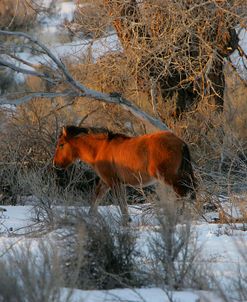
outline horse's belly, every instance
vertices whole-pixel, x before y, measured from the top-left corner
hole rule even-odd
[[[158,180],[154,178],[149,176],[150,175],[143,175],[139,173],[121,173],[120,178],[121,181],[127,185],[135,186],[140,187],[146,187],[155,184],[157,181]]]
[[[148,181],[147,181],[141,185],[143,186],[141,187],[147,187],[153,185],[157,183],[157,179],[153,179],[155,178],[151,179]]]

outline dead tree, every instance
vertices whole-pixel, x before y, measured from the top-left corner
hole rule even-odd
[[[223,71],[224,60],[234,51],[239,48],[237,34],[235,29],[244,19],[244,6],[247,0],[224,0],[220,1],[214,0],[210,1],[204,0],[193,1],[189,0],[178,1],[172,0],[149,0],[145,1],[129,0],[104,0],[104,2],[126,55],[139,64],[132,64],[135,68],[134,72],[137,77],[139,90],[147,89],[151,92],[150,88],[154,82],[164,101],[171,97],[176,97],[176,107],[175,112],[176,116],[201,100],[206,98],[215,104],[217,108],[223,109],[223,96],[225,83]]]

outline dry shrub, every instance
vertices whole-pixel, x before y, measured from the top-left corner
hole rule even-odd
[[[75,202],[78,196],[64,192],[58,192],[52,181],[39,179],[40,173],[35,175],[29,175],[28,185],[33,188],[36,197],[35,202],[35,207],[36,219],[42,224],[44,233],[48,230],[56,229],[59,236],[60,256],[62,256],[63,272],[68,287],[76,286],[83,289],[106,289],[133,286],[140,284],[141,278],[136,275],[137,269],[135,265],[135,258],[136,234],[132,229],[124,228],[120,218],[116,218],[116,214],[120,217],[118,213],[104,212],[105,217],[101,216],[93,217],[87,213],[87,209],[81,201],[79,207],[75,206]],[[61,205],[61,201],[65,207],[53,207],[56,205]],[[42,232],[40,228],[39,234]]]
[[[24,28],[26,29],[30,27],[34,22],[36,20],[37,12],[32,6],[32,1],[30,0],[1,0],[0,5],[0,28],[4,28],[14,30],[18,28]]]
[[[70,299],[70,292],[67,294],[62,293],[61,288],[64,285],[62,273],[57,250],[54,246],[47,241],[46,244],[42,243],[38,243],[35,255],[31,246],[27,244],[20,247],[14,247],[7,252],[9,253],[0,260],[0,275],[1,279],[0,286],[0,302],[9,301],[15,301],[22,302],[26,301],[49,302],[61,301],[61,299],[68,302]]]
[[[71,73],[75,79],[83,83],[92,89],[99,90],[106,93],[117,92],[123,94],[129,94],[133,88],[133,78],[132,78],[128,68],[128,59],[121,53],[112,53],[106,54],[95,62],[94,63],[93,59],[90,54],[90,48],[87,55],[81,59],[82,63],[76,64],[72,62],[68,62],[68,67]]]
[[[24,192],[24,190],[19,180],[20,175],[23,168],[20,164],[5,162],[1,162],[0,167],[0,204],[6,204],[16,205],[18,200],[18,196],[22,195]]]
[[[105,127],[117,132],[127,132],[130,134],[137,133],[142,131],[142,125],[138,119],[130,117],[129,113],[119,106],[104,103],[85,98],[67,99],[58,98],[54,101],[53,111],[58,112],[59,107],[69,104],[71,105],[61,110],[57,114],[57,121],[63,121],[63,125],[69,124],[82,125],[82,124]],[[128,69],[126,65],[126,58],[120,54],[111,54],[105,56],[94,63],[89,55],[87,55],[80,60],[84,63],[76,64],[68,60],[66,64],[71,73],[76,80],[82,82],[90,88],[99,90],[107,93],[114,92],[122,93],[125,97],[136,93],[132,84],[133,82],[131,77],[128,73]],[[47,87],[47,84],[43,81],[34,77],[28,77],[26,81],[26,89],[34,91],[47,90],[53,89],[54,87]],[[63,83],[55,88],[57,90],[63,90],[69,88]]]
[[[106,217],[101,216],[93,217],[87,213],[86,208],[82,206],[87,204],[85,201],[91,200],[88,194],[83,201],[83,194],[77,195],[75,191],[63,190],[59,190],[55,184],[55,180],[48,176],[46,172],[41,173],[41,170],[26,174],[22,178],[22,184],[27,187],[35,197],[35,202],[34,207],[37,220],[40,224],[39,234],[43,231],[54,229],[61,229],[60,240],[61,254],[63,258],[63,269],[67,286],[77,286],[84,289],[104,289],[115,288],[138,285],[141,279],[136,276],[136,269],[134,259],[135,254],[136,236],[135,232],[128,228],[124,228],[120,220],[116,219],[116,214],[107,213]],[[63,205],[63,207],[55,207],[58,205]]]
[[[229,194],[229,198],[224,201],[219,208],[219,220],[221,224],[225,224],[230,230],[232,235],[234,230],[239,229],[243,231],[246,231],[247,214],[247,207],[246,192],[242,192],[241,194]]]
[[[80,33],[87,37],[96,39],[104,35],[107,29],[109,29],[110,24],[109,23],[109,19],[107,16],[107,12],[104,6],[100,0],[77,0],[76,3],[77,5],[73,21],[71,24],[66,24],[71,32],[76,35]]]
[[[64,253],[65,257],[64,262],[66,265],[65,269],[67,272],[68,282],[77,280],[77,287],[85,289],[103,289],[120,288],[132,286],[138,286],[140,281],[135,275],[136,269],[134,259],[135,253],[136,237],[135,233],[127,228],[123,228],[109,212],[106,218],[100,216],[92,218],[82,210],[77,210],[77,213],[70,215],[69,221],[74,223],[74,226],[66,237],[66,245],[67,252]]]
[[[95,64],[91,65],[90,72],[89,81],[87,82],[88,86],[94,85],[91,87],[107,93],[117,92],[121,94],[128,99],[130,99],[145,111],[151,113],[155,113],[150,95],[145,91],[139,90],[136,84],[136,79],[134,75],[131,70],[133,66],[133,62],[131,58],[120,52],[121,53],[111,53],[104,56],[95,62]]]
[[[56,140],[62,126],[68,124],[76,124],[81,115],[73,106],[68,107],[67,102],[68,101],[61,98],[54,99],[34,98],[33,100],[19,106],[8,115],[8,119],[3,126],[5,131],[1,133],[1,161],[12,162],[24,161],[30,165],[36,165],[48,163],[53,158]],[[38,83],[33,79],[29,79],[29,85],[30,89],[44,84]]]
[[[74,124],[73,116],[77,116],[72,107],[68,113],[66,107],[60,110],[56,111],[54,101],[37,99],[19,107],[8,117],[3,126],[4,131],[0,133],[1,140],[0,147],[1,151],[0,162],[1,167],[0,172],[0,191],[3,195],[0,202],[4,203],[11,202],[11,204],[16,204],[18,198],[22,195],[26,195],[33,194],[40,198],[40,204],[47,205],[48,210],[54,198],[49,196],[49,188],[47,192],[46,190],[49,186],[44,180],[49,183],[49,179],[53,178],[57,186],[68,192],[84,196],[90,192],[97,179],[95,173],[90,170],[87,166],[80,164],[72,166],[66,170],[55,170],[52,167],[52,161],[55,151],[56,141],[62,125],[67,124]],[[59,108],[62,102],[59,102]],[[55,189],[54,194],[58,188]]]
[[[56,217],[56,206],[62,206],[65,208],[71,206],[81,206],[90,204],[92,198],[93,190],[98,180],[94,172],[90,170],[87,166],[78,163],[65,170],[57,170],[51,167],[42,166],[42,167],[23,170],[18,173],[16,177],[16,183],[22,190],[24,197],[31,195],[35,200],[33,209],[35,213],[35,219],[39,222],[46,224],[46,227],[53,228],[57,227],[61,219]]]
[[[220,113],[211,108],[206,105],[201,104],[196,110],[188,114],[176,124],[175,128],[179,135],[184,138],[189,144],[191,148],[193,158],[196,162],[195,169],[198,175],[201,179],[201,184],[204,192],[219,194],[223,192],[229,194],[232,192],[242,190],[246,187],[247,165],[247,149],[246,140],[242,140],[243,133],[236,131],[229,125],[227,117],[224,112]]]
[[[15,163],[22,162],[31,165],[37,165],[46,162],[51,159],[53,152],[57,132],[59,131],[56,127],[56,116],[52,115],[49,116],[49,110],[52,111],[52,105],[50,100],[33,100],[27,104],[21,105],[9,117],[8,123],[5,127],[6,131],[1,134],[2,138],[1,143],[1,151],[2,149],[1,157],[3,161]]]
[[[124,55],[120,53],[115,53],[117,54],[112,53],[112,54],[105,55],[95,62],[95,64],[91,65],[90,74],[92,78],[88,80],[88,84],[93,86],[101,91],[108,93],[116,91],[116,92],[124,94],[131,92],[131,83],[133,79],[130,74],[128,67],[128,60]]]
[[[150,279],[154,281],[156,285],[166,289],[167,285],[169,289],[189,288],[193,287],[199,289],[206,288],[208,285],[207,278],[205,270],[201,267],[200,250],[198,246],[197,237],[192,225],[192,216],[188,209],[184,209],[181,216],[181,212],[182,200],[177,201],[173,192],[169,189],[164,189],[160,187],[158,191],[159,198],[157,216],[159,224],[159,228],[156,233],[151,235],[149,241],[149,247],[151,260]],[[188,202],[186,199],[184,202]]]
[[[16,108],[14,111],[9,112],[3,120],[1,127],[5,130],[0,132],[1,141],[0,146],[1,151],[0,158],[1,167],[0,176],[0,191],[9,198],[14,199],[11,203],[15,203],[16,197],[24,192],[17,178],[21,179],[21,175],[33,169],[47,169],[47,174],[51,173],[47,167],[51,166],[52,161],[55,149],[56,141],[61,128],[65,124],[73,124],[78,115],[73,109],[67,110],[63,100],[33,99],[33,100]],[[62,177],[67,179],[67,186],[72,173],[67,173],[70,175]]]

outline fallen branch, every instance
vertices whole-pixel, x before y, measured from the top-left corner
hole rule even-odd
[[[56,82],[61,82],[61,75],[63,76],[64,82],[68,84],[70,88],[66,93],[62,92],[33,92],[23,97],[15,99],[10,99],[4,98],[0,99],[0,104],[5,104],[18,105],[26,102],[35,97],[53,98],[58,96],[62,96],[85,97],[96,100],[111,104],[119,105],[126,110],[132,113],[136,117],[144,122],[148,122],[158,129],[165,130],[169,130],[167,126],[160,120],[151,116],[147,113],[143,111],[138,107],[130,101],[124,98],[118,93],[108,94],[104,93],[94,90],[88,88],[79,82],[74,79],[66,67],[61,60],[56,57],[46,46],[37,39],[25,33],[21,32],[15,32],[0,30],[0,35],[21,37],[27,39],[32,43],[42,50],[45,55],[50,58],[50,59],[55,65],[52,76],[46,74],[17,67],[15,64],[9,62],[2,58],[0,60],[0,64],[9,68],[15,71],[32,75],[46,80],[53,83]],[[16,61],[18,62],[18,57],[16,57]],[[58,76],[58,70],[61,73]]]

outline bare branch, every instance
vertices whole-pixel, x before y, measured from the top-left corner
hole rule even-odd
[[[13,55],[15,54],[9,54],[8,52],[8,56],[15,60],[16,60],[34,69],[36,69],[34,68],[38,66],[33,65],[35,64],[30,63],[25,60],[20,58],[20,57]]]
[[[33,92],[29,93],[23,97],[17,98],[5,97],[1,97],[0,100],[0,105],[7,105],[7,104],[11,105],[15,105],[15,106],[23,104],[29,101],[34,98],[52,98],[59,97],[74,96],[78,96],[72,94],[71,91],[68,91],[64,92],[57,92],[59,93],[53,92]]]
[[[122,96],[118,94],[116,96],[115,94],[111,95],[99,92],[94,90],[88,89],[85,92],[84,96],[101,101],[105,102],[106,103],[110,103],[119,105],[126,110],[130,112],[135,116],[141,120],[145,122],[148,122],[157,128],[163,130],[169,130],[169,128],[160,120],[155,118],[143,111],[133,103],[126,99],[122,98]]]
[[[57,66],[62,72],[64,75],[68,83],[70,84],[80,91],[83,90],[84,90],[84,86],[79,83],[80,82],[75,81],[68,71],[64,64],[63,65],[62,61],[57,58],[46,46],[37,39],[33,37],[28,34],[21,32],[15,32],[0,30],[0,35],[6,35],[22,37],[27,39],[33,43],[41,48],[44,52]]]
[[[160,120],[155,118],[143,111],[129,100],[125,99],[119,94],[108,94],[104,93],[94,90],[88,88],[79,82],[74,79],[66,67],[61,60],[56,57],[46,46],[37,39],[25,33],[21,32],[15,32],[0,30],[0,35],[6,35],[13,36],[22,37],[27,39],[42,49],[47,56],[55,63],[58,69],[65,77],[65,81],[70,85],[71,89],[66,92],[55,93],[39,92],[34,92],[18,99],[12,100],[5,98],[0,100],[0,104],[11,104],[18,105],[26,102],[35,97],[51,98],[59,96],[63,96],[72,95],[75,97],[85,97],[93,99],[107,103],[119,105],[126,110],[130,112],[135,116],[145,122],[148,122],[158,129],[168,130],[168,127]],[[8,67],[12,69],[12,70],[39,77],[40,78],[44,78],[48,81],[55,82],[56,80],[51,79],[45,74],[34,71],[32,71],[18,67],[15,65],[0,58],[0,64]]]
[[[23,74],[35,76],[42,78],[49,82],[53,83],[55,82],[51,79],[45,74],[32,70],[19,67],[14,64],[11,63],[1,58],[0,59],[0,65],[7,67],[17,72],[19,72]]]

